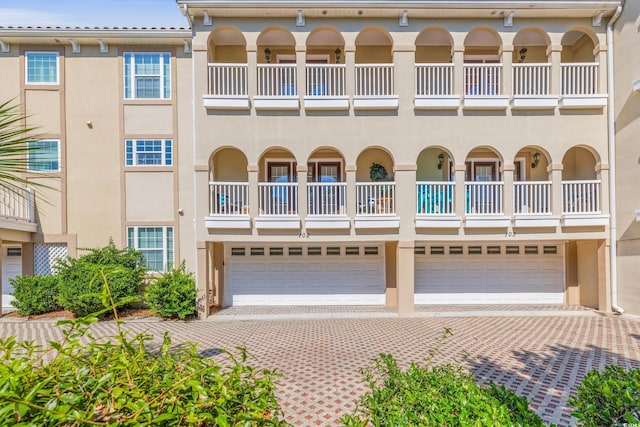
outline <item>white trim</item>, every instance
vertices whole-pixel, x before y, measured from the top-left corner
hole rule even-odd
[[[61,140],[53,138],[47,138],[45,139],[41,139],[29,142],[29,145],[33,143],[34,144],[46,142],[53,142],[57,143],[57,158],[56,160],[58,165],[57,169],[46,170],[40,169],[31,169],[31,163],[30,152],[27,156],[27,171],[30,173],[43,173],[45,174],[55,172],[59,172],[62,170],[61,157]]]
[[[176,266],[175,257],[175,248],[176,244],[175,237],[175,226],[145,225],[137,225],[135,226],[126,226],[126,235],[127,245],[129,245],[129,230],[133,228],[133,249],[140,251],[155,251],[162,250],[162,271],[164,272],[168,271],[170,267],[169,263],[168,254],[169,248],[167,243],[168,237],[168,230],[170,227],[173,231],[173,237],[172,235],[173,245],[172,252],[173,258],[171,261],[171,266]],[[139,248],[139,228],[162,228],[162,248],[157,247],[155,248]],[[159,271],[157,270],[147,270],[150,271]]]
[[[25,81],[25,85],[60,85],[60,52],[56,51],[25,51],[24,55]],[[29,82],[29,73],[28,58],[29,54],[41,54],[56,55],[56,82]]]
[[[122,53],[123,63],[123,79],[124,99],[129,100],[149,100],[153,99],[166,100],[171,100],[174,96],[171,84],[172,80],[171,71],[171,59],[172,57],[171,52],[167,51],[159,52],[137,51],[128,51]],[[138,98],[136,95],[136,77],[144,77],[142,76],[158,77],[160,85],[159,90],[160,96],[156,98]],[[135,55],[159,55],[159,74],[135,74]],[[164,56],[169,54],[169,97],[164,97],[165,89],[165,78],[164,67],[165,65]],[[130,68],[129,82],[130,92],[130,97],[126,97],[126,68],[128,64]],[[130,55],[130,61],[127,65],[126,55]]]
[[[169,138],[125,138],[125,161],[124,163],[125,167],[156,167],[165,166],[169,167],[174,165],[175,152],[174,147],[173,140]],[[160,141],[161,145],[160,153],[161,163],[159,164],[142,164],[138,163],[138,155],[143,154],[154,154],[158,152],[151,152],[137,151],[137,141]],[[127,155],[127,144],[130,140],[132,143],[132,164],[128,164]],[[169,165],[166,160],[166,151],[169,144],[171,149],[171,162]]]

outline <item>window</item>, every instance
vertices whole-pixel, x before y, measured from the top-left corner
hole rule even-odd
[[[151,165],[172,166],[172,140],[152,139],[154,140],[130,140],[125,140],[125,164],[128,166],[146,166]]]
[[[171,99],[170,82],[170,53],[124,53],[124,77],[125,99]]]
[[[31,171],[42,171],[55,172],[60,171],[60,166],[59,145],[60,141],[56,140],[40,140],[29,142],[28,165],[28,169]]]
[[[59,52],[25,52],[26,62],[26,84],[59,84]]]
[[[128,246],[141,251],[145,259],[147,267],[151,271],[166,271],[173,266],[174,261],[173,234],[173,227],[148,227],[139,226],[135,227],[127,227],[127,232]]]

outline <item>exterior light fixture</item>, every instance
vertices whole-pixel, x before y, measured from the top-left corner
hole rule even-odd
[[[267,49],[264,49],[265,58],[267,63],[270,63],[271,55],[271,50],[269,48],[265,48]]]
[[[341,50],[340,48],[336,48],[335,52],[334,50],[335,56],[336,65],[340,63],[341,54]]]
[[[525,60],[528,49],[525,47],[524,47],[519,50],[519,62],[523,62]]]
[[[441,152],[438,156],[438,163],[437,167],[438,169],[442,169],[444,161],[444,154],[442,153]]]
[[[536,168],[539,163],[540,159],[541,156],[539,152],[537,152],[532,156],[533,162],[531,163],[531,167],[533,168]]]

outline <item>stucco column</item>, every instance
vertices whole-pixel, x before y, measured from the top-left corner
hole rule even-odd
[[[296,67],[297,89],[297,95],[301,100],[306,94],[306,45],[296,45],[295,49],[296,51]]]
[[[515,165],[511,164],[505,164],[501,167],[503,186],[503,215],[511,217],[514,213],[513,205],[514,201],[514,177]]]
[[[198,318],[203,319],[209,315],[209,304],[208,300],[209,290],[209,284],[206,242],[202,241],[196,242],[197,252],[197,267],[196,276],[198,293],[197,294],[197,314]]]
[[[345,85],[346,95],[352,99],[355,94],[355,46],[345,46],[344,58],[345,70]]]
[[[597,76],[598,86],[596,93],[601,94],[606,94],[608,90],[607,83],[607,49],[606,44],[602,43],[599,47],[596,47],[594,51],[595,62],[598,63],[598,72]],[[610,98],[609,102],[611,102],[612,96],[614,94],[610,94]]]
[[[596,166],[596,170],[597,178],[600,182],[600,186],[599,190],[600,198],[599,202],[600,210],[603,214],[610,214],[609,191],[609,181],[610,177],[609,168],[609,164],[601,163]]]
[[[249,210],[248,214],[251,218],[255,218],[259,215],[260,211],[259,200],[259,189],[258,185],[259,179],[259,169],[258,165],[247,165],[248,178],[249,190],[248,188]]]
[[[561,217],[563,210],[563,197],[562,178],[563,164],[551,164],[547,167],[547,171],[549,174],[549,179],[552,183],[551,196],[551,206],[552,214],[555,216]]]
[[[561,63],[561,59],[562,45],[554,45],[549,47],[548,51],[548,55],[550,60],[551,65],[550,76],[550,95],[561,95],[561,84],[562,80]]]
[[[407,317],[413,315],[414,311],[414,261],[415,257],[414,250],[415,244],[413,240],[408,241],[399,241],[397,246],[396,267],[396,284],[398,299],[398,314],[402,317]]]
[[[413,101],[415,94],[415,46],[396,46],[393,53],[394,73],[394,89],[399,98],[399,109],[413,112]]]
[[[417,164],[396,164],[394,167],[395,193],[395,201],[396,215],[400,217],[400,224],[399,235],[401,239],[411,239],[415,231],[416,202],[416,176]]]
[[[453,94],[457,94],[462,97],[464,93],[464,71],[463,67],[464,61],[464,45],[457,46],[459,45],[453,47],[453,62],[454,66],[453,85]]]
[[[357,213],[356,190],[356,177],[357,165],[345,165],[346,185],[346,192],[345,196],[346,200],[346,215],[352,220]]]
[[[297,173],[298,191],[298,214],[302,220],[307,217],[308,213],[307,209],[308,203],[307,178],[308,167],[305,163],[304,165],[297,165],[296,169]]]
[[[22,275],[27,276],[34,275],[34,244],[29,242],[25,242],[27,243],[22,243]]]
[[[512,62],[513,46],[509,45],[505,45],[502,49],[501,55],[502,69],[502,80],[501,95],[513,96],[512,79]]]
[[[247,75],[248,93],[249,97],[257,95],[257,46],[253,45],[254,46],[247,46]]]
[[[457,164],[454,166],[455,182],[455,205],[454,207],[456,216],[464,217],[466,213],[465,209],[466,201],[465,181],[466,169],[466,164]]]
[[[597,254],[598,262],[598,310],[606,312],[611,312],[612,310],[611,302],[610,275],[610,241],[607,239],[598,242]]]

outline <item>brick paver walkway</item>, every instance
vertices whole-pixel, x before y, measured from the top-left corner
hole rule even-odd
[[[258,320],[177,322],[152,320],[130,322],[127,327],[137,332],[146,331],[160,340],[164,331],[170,331],[175,343],[197,340],[204,355],[215,357],[221,348],[232,349],[238,345],[245,346],[253,356],[251,364],[276,370],[284,375],[279,381],[278,396],[288,420],[295,426],[337,426],[340,416],[353,410],[356,400],[365,390],[357,370],[382,352],[394,354],[402,363],[422,360],[446,327],[453,329],[453,336],[442,345],[437,361],[451,361],[466,352],[469,356],[465,364],[480,382],[495,381],[528,398],[533,409],[546,420],[563,426],[571,424],[570,409],[567,405],[568,395],[588,370],[614,363],[627,367],[640,367],[640,320],[599,314],[585,310],[582,315],[525,316],[437,317],[396,318],[372,313],[370,317],[349,318]],[[43,340],[58,339],[62,335],[48,322],[19,322],[3,319],[0,323],[0,336],[17,335],[21,338]],[[94,327],[96,334],[111,334],[115,328],[113,322],[102,322]]]

